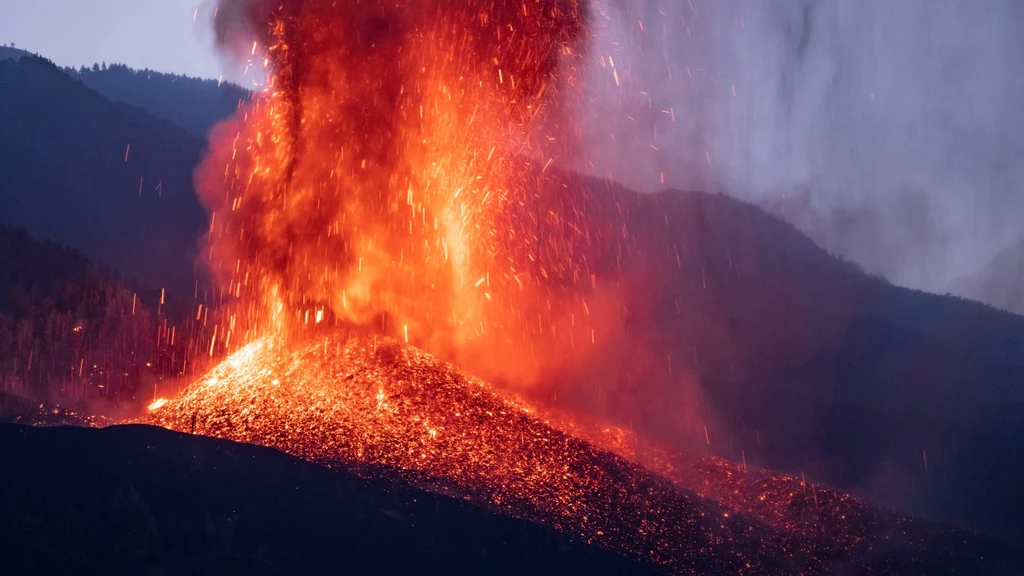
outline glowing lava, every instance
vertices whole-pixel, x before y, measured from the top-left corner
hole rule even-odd
[[[387,338],[336,332],[293,343],[264,338],[243,347],[176,399],[151,413],[151,421],[169,428],[269,446],[326,465],[342,465],[371,475],[396,474],[422,486],[515,516],[547,524],[600,545],[681,573],[817,573],[848,563],[858,565],[894,546],[913,554],[928,543],[906,536],[914,521],[873,508],[844,494],[807,485],[788,477],[744,468],[713,458],[684,458],[655,447],[639,445],[629,432],[613,427],[586,427],[543,413],[427,354]]]
[[[222,301],[240,300],[243,311],[220,331],[223,338],[242,344],[254,336],[323,321],[368,324],[488,375],[499,366],[518,382],[530,381],[540,370],[573,356],[573,342],[597,342],[603,330],[590,311],[600,294],[584,252],[596,235],[568,193],[559,212],[548,212],[533,192],[558,158],[572,155],[571,102],[579,98],[577,74],[587,11],[581,0],[357,1],[312,0],[270,1],[223,0],[216,21],[220,45],[243,49],[271,73],[266,90],[235,122],[221,126],[199,174],[199,188],[212,213],[209,259],[222,284]]]

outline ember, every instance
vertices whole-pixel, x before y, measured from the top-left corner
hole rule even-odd
[[[681,573],[825,573],[839,566],[870,568],[876,573],[913,573],[914,562],[955,553],[936,544],[944,537],[954,542],[961,534],[953,530],[921,537],[921,523],[871,506],[842,493],[805,484],[799,480],[706,457],[683,456],[641,443],[631,432],[615,427],[578,424],[563,416],[547,414],[427,354],[389,338],[336,332],[295,343],[272,338],[260,339],[240,349],[176,399],[153,411],[148,421],[170,428],[269,446],[328,466],[339,465],[373,475],[393,473],[429,489],[513,515],[547,524],[600,545]],[[886,566],[896,553],[901,561]]]
[[[249,2],[224,0],[217,21],[220,43],[260,55],[271,76],[264,94],[232,125],[221,127],[199,175],[200,187],[212,214],[209,256],[222,282],[224,300],[239,300],[245,310],[226,329],[225,342],[245,343],[255,335],[326,321],[376,325],[377,329],[456,360],[479,374],[507,376],[526,383],[543,368],[572,356],[576,343],[596,343],[604,331],[586,298],[601,297],[582,249],[597,236],[571,196],[564,199],[561,212],[541,211],[533,191],[557,159],[572,155],[571,101],[579,97],[577,76],[587,11],[579,0],[445,2],[335,2],[331,1]]]

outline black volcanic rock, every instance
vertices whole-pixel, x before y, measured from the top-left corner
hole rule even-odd
[[[383,574],[417,573],[438,574],[650,574],[651,570],[541,526],[494,514],[460,501],[419,490],[398,480],[365,480],[343,470],[330,470],[260,447],[180,434],[146,426],[122,426],[100,430],[79,428],[34,428],[1,424],[0,437],[5,462],[0,472],[0,550],[6,574]]]

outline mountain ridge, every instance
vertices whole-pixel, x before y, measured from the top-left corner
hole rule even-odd
[[[215,124],[232,116],[253,95],[250,91],[232,83],[159,72],[147,69],[136,70],[122,64],[63,69],[72,77],[81,80],[83,84],[115,102],[122,102],[139,108],[154,116],[182,127],[194,137],[206,139],[210,130]]]

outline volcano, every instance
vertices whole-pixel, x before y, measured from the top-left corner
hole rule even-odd
[[[683,454],[644,443],[628,430],[547,412],[469,375],[428,354],[392,339],[339,329],[287,341],[275,338],[260,339],[240,349],[172,401],[155,403],[147,422],[172,429],[271,447],[326,466],[358,471],[371,478],[392,475],[428,491],[443,493],[510,516],[544,524],[588,542],[676,573],[806,574],[831,573],[841,567],[861,573],[916,573],[948,563],[976,573],[1002,570],[1006,559],[968,533],[933,525],[880,509],[840,492],[708,456]]]

